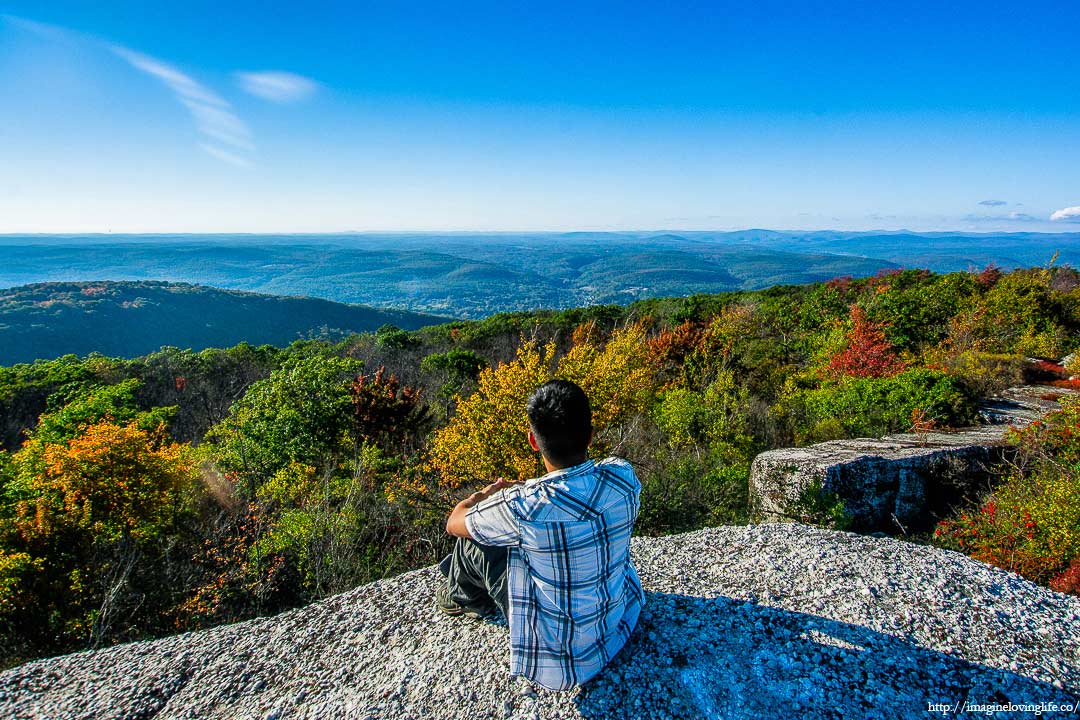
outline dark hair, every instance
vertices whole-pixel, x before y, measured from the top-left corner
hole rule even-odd
[[[562,465],[579,460],[586,451],[591,440],[592,424],[592,415],[588,398],[582,389],[571,381],[556,379],[543,384],[530,395],[526,407],[528,417],[532,430],[543,455],[554,464]]]

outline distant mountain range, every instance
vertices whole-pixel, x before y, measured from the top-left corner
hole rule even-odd
[[[409,329],[446,321],[435,316],[337,303],[315,298],[279,297],[186,284],[155,281],[113,282],[84,282],[40,283],[0,291],[0,366],[75,353],[82,356],[93,352],[122,357],[134,357],[158,350],[166,345],[199,350],[208,347],[228,347],[243,341],[282,346],[307,336],[330,336],[374,330],[386,323]]]
[[[827,231],[787,232],[754,229],[735,232],[621,233],[425,233],[305,235],[0,235],[0,288],[46,281],[103,280],[163,280],[282,295],[309,297],[467,318],[483,317],[499,311],[573,307],[603,303],[627,303],[641,298],[743,289],[820,281],[841,275],[864,276],[895,267],[922,267],[941,272],[982,268],[993,262],[1004,269],[1046,264],[1057,250],[1060,264],[1080,261],[1080,234],[998,233],[991,234]]]

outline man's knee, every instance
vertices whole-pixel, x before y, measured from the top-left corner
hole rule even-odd
[[[484,545],[468,538],[458,538],[457,542],[461,547],[463,553],[478,565],[485,567],[505,567],[508,557],[508,549],[503,547]]]

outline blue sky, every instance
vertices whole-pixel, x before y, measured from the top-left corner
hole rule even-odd
[[[359,230],[816,229],[1080,230],[1080,2],[1040,2],[564,3],[252,3],[26,2],[0,2],[0,232],[290,232]]]

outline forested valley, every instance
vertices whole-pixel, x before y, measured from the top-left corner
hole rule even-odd
[[[0,370],[0,663],[203,627],[281,611],[374,579],[436,562],[450,547],[442,525],[455,500],[497,476],[520,481],[543,472],[525,440],[524,400],[533,387],[554,376],[582,384],[594,404],[595,456],[619,455],[632,461],[644,486],[637,533],[654,535],[753,520],[748,504],[749,463],[762,450],[831,439],[973,425],[979,398],[1026,381],[1077,388],[1080,363],[1060,363],[1080,346],[1080,272],[1052,265],[1004,273],[991,266],[980,272],[883,271],[874,277],[566,310],[507,313],[408,331],[389,325],[336,342],[304,339],[283,348],[245,344],[196,352],[170,347],[136,359],[71,355]],[[911,539],[957,549],[1065,592],[1080,593],[1080,407],[1063,397],[1063,410],[1010,436],[1018,459],[995,469],[995,483],[982,497],[959,497],[931,535]],[[843,508],[801,507],[802,521],[843,528]]]

